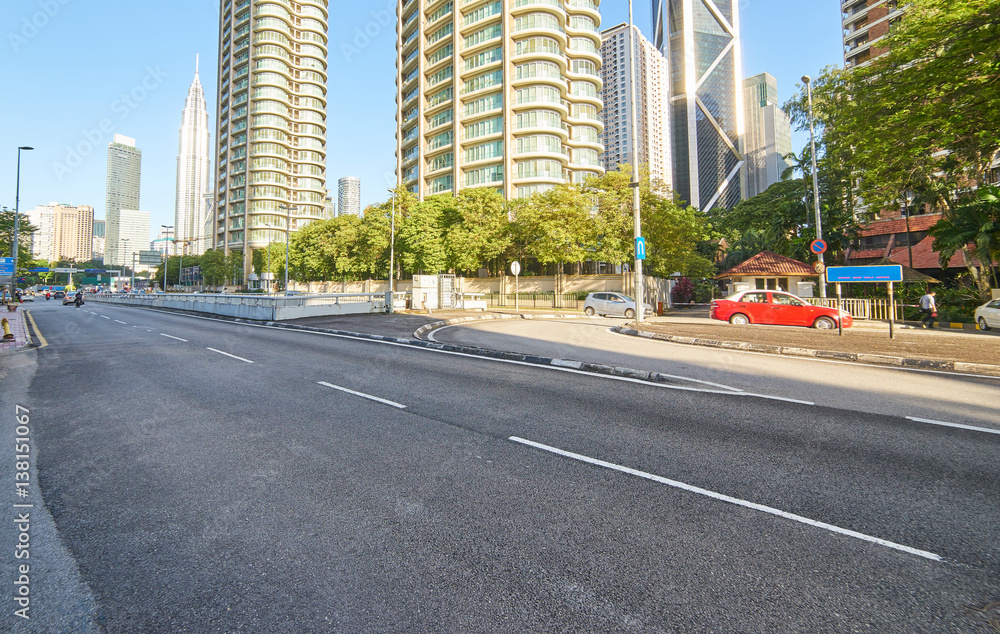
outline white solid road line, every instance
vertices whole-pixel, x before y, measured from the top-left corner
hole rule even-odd
[[[164,333],[160,333],[161,335],[162,336],[177,340],[183,342],[187,342],[188,340],[173,336]]]
[[[918,418],[919,417],[906,416],[905,418],[912,421],[935,425],[962,429],[985,433],[996,434],[1000,435],[1000,430],[973,426],[930,419]]]
[[[242,361],[246,363],[251,364],[255,362],[241,357],[212,348],[209,347],[208,350],[230,357],[234,359]]]
[[[363,398],[378,402],[401,409],[405,409],[407,407],[399,403],[360,392],[325,382],[319,380],[318,384],[327,387],[354,395]]]
[[[539,443],[512,436],[510,441],[604,468],[610,469],[711,498],[783,518],[861,540],[873,543],[935,561],[944,561],[940,555],[900,544],[808,518],[763,505],[743,500],[722,494],[619,465],[577,454]]]

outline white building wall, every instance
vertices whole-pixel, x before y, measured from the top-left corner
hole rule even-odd
[[[635,50],[636,78],[636,114],[638,121],[638,155],[640,163],[648,166],[651,178],[670,186],[671,177],[669,109],[669,76],[666,57],[634,27],[632,42]],[[602,32],[602,75],[603,87],[601,94],[604,105],[604,131],[601,136],[605,149],[602,159],[606,170],[615,170],[620,163],[631,164],[633,154],[630,140],[632,87],[629,77],[629,30],[625,23]]]

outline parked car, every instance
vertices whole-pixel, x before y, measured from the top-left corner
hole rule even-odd
[[[853,326],[853,318],[849,313],[832,308],[812,305],[801,298],[786,292],[773,290],[748,290],[735,293],[723,299],[711,301],[709,314],[711,318],[726,321],[736,325],[761,324],[800,326],[828,329],[836,328],[841,319],[845,328]]]
[[[974,314],[976,322],[981,330],[988,331],[992,328],[1000,328],[1000,298],[989,302],[977,308]]]
[[[589,316],[596,314],[603,316],[609,315],[622,316],[628,319],[634,318],[636,314],[635,310],[636,306],[635,300],[627,295],[615,292],[589,293],[584,302],[584,312]],[[651,305],[644,304],[644,315],[652,315],[653,310]]]

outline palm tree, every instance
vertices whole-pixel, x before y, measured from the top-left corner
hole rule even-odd
[[[942,267],[946,267],[949,260],[960,250],[966,256],[966,263],[976,280],[981,294],[986,299],[990,298],[989,279],[991,272],[993,277],[993,284],[997,286],[997,277],[994,265],[1000,258],[1000,187],[994,186],[980,188],[975,199],[967,203],[956,206],[951,214],[937,223],[929,232],[935,239],[934,247],[938,252]],[[978,261],[978,266],[974,265],[968,255],[970,245],[972,245],[972,252]]]

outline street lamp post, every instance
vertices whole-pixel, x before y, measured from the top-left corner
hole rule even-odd
[[[163,289],[164,294],[167,290],[167,280],[168,258],[168,253],[167,246],[170,239],[165,237],[164,240],[164,266]],[[161,225],[161,228],[166,229],[174,229],[174,227],[172,226]]]
[[[124,270],[126,262],[125,253],[122,253],[122,265],[121,274],[119,278],[119,288],[116,290],[121,290],[120,288],[122,280],[124,276]],[[126,244],[125,251],[127,251],[127,245],[130,239],[119,239],[119,245],[123,242]],[[131,273],[132,273],[134,279],[134,262]],[[132,286],[129,287],[132,288]]]
[[[18,146],[18,154],[16,180],[16,188],[15,211],[13,234],[13,243],[11,247],[13,263],[13,271],[11,287],[12,295],[17,286],[18,253],[19,245],[19,227],[20,223],[19,208],[19,186],[20,164],[21,150],[28,151],[35,149],[30,146]]]
[[[390,229],[390,260],[389,283],[388,313],[393,313],[394,306],[394,226],[395,212],[396,194],[395,190],[389,190],[392,196],[392,205]]]
[[[802,79],[807,89],[810,135],[813,190],[816,230],[816,239],[821,241],[823,237],[822,232],[821,217],[818,187],[818,181],[816,151],[814,132],[814,122],[811,89],[811,78],[803,75]],[[820,274],[819,284],[820,288],[820,297],[825,299],[826,295],[825,271]],[[823,253],[818,253],[818,261],[825,266]]]
[[[637,323],[641,323],[644,318],[644,294],[643,263],[640,257],[639,245],[641,236],[640,185],[639,154],[637,110],[635,49],[636,45],[633,22],[632,1],[629,0],[629,36],[627,42],[629,49],[629,62],[630,102],[629,115],[631,119],[630,128],[630,151],[632,155],[632,174],[633,212],[635,260],[634,272],[635,316]]]
[[[289,268],[289,245],[290,227],[291,213],[293,210],[297,210],[297,206],[281,204],[279,207],[287,211],[286,224],[286,255],[285,272],[284,289],[286,296],[288,292]]]

